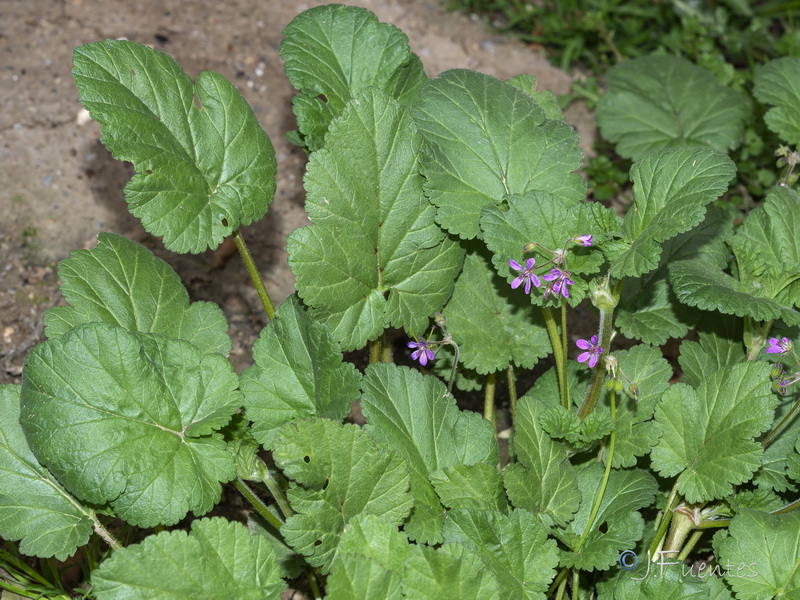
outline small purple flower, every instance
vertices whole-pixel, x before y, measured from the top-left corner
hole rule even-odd
[[[593,245],[593,237],[590,233],[589,235],[584,235],[573,238],[574,242],[583,246],[589,247]]]
[[[418,341],[408,342],[407,345],[410,348],[417,348],[411,354],[412,360],[418,360],[422,366],[426,366],[429,361],[434,361],[434,353],[430,348],[427,341],[423,338],[419,338]]]
[[[570,275],[569,271],[563,271],[553,268],[550,273],[543,275],[542,279],[551,282],[546,287],[543,297],[546,300],[551,292],[557,295],[561,293],[564,298],[569,298],[569,294],[568,285],[573,285],[574,281],[570,279],[569,275]]]
[[[784,337],[779,340],[778,338],[770,338],[769,342],[769,346],[766,351],[766,353],[775,353],[784,354],[788,352],[792,349],[792,342],[786,337]]]
[[[523,267],[513,259],[508,260],[510,267],[519,272],[521,272],[521,274],[515,278],[511,284],[512,289],[516,289],[521,285],[524,280],[525,286],[524,290],[526,294],[530,293],[532,282],[537,288],[542,284],[539,278],[533,271],[535,264],[535,258],[528,258],[526,262],[526,267]]]
[[[600,354],[602,354],[603,350],[598,344],[598,339],[597,335],[593,335],[589,341],[581,339],[576,340],[576,345],[585,352],[581,353],[577,358],[578,362],[582,363],[588,361],[588,365],[591,369],[597,364]]]

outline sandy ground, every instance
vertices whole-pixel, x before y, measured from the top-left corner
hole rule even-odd
[[[81,107],[70,75],[72,50],[78,45],[102,39],[124,38],[146,44],[173,55],[192,78],[205,69],[221,73],[241,90],[273,142],[278,159],[277,195],[264,221],[243,230],[276,305],[293,291],[293,277],[286,264],[285,241],[288,232],[306,223],[302,177],[305,155],[285,141],[285,132],[295,129],[291,109],[292,88],[284,76],[278,50],[282,30],[300,11],[325,2],[285,0],[138,0],[0,0],[0,287],[0,382],[18,382],[26,352],[42,338],[42,315],[47,308],[63,301],[58,292],[55,264],[75,249],[93,247],[98,231],[120,232],[148,246],[176,268],[193,298],[219,302],[229,319],[234,345],[231,359],[238,370],[249,364],[249,348],[266,318],[241,262],[235,257],[222,265],[215,254],[179,255],[164,250],[159,239],[149,236],[127,211],[122,188],[133,173],[129,165],[115,161],[99,142],[99,125],[79,118]],[[472,68],[504,79],[525,72],[539,77],[539,88],[565,94],[571,77],[552,67],[533,50],[517,42],[497,36],[476,19],[448,12],[434,0],[355,0],[351,3],[374,11],[382,21],[397,25],[409,36],[411,48],[420,56],[430,77],[450,68]],[[579,106],[572,106],[566,114],[588,148],[594,133],[593,119]]]

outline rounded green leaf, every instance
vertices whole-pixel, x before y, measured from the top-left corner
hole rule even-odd
[[[92,532],[93,525],[91,511],[81,506],[38,461],[30,449],[19,422],[20,416],[19,394],[20,386],[0,385],[0,536],[6,540],[20,541],[19,549],[23,554],[45,558],[53,556],[62,561],[72,555],[78,547],[86,544]]]
[[[154,333],[190,342],[204,353],[217,352],[227,356],[232,344],[227,334],[228,323],[218,305],[208,302],[189,303],[189,296],[178,275],[169,265],[143,246],[117,234],[99,233],[97,246],[90,250],[78,250],[60,262],[58,268],[62,294],[71,306],[50,308],[45,314],[45,332],[49,338],[60,336],[77,325],[90,322],[101,322],[119,326],[133,332]]]
[[[709,146],[721,152],[726,152],[738,146],[744,134],[744,124],[750,113],[750,107],[745,97],[739,92],[719,84],[712,73],[682,58],[671,56],[650,56],[626,61],[610,69],[606,75],[608,90],[600,99],[597,106],[597,120],[603,136],[616,145],[617,154],[637,161],[656,149],[673,148],[684,146]]]
[[[395,100],[377,89],[368,89],[348,104],[342,116],[332,123],[326,137],[327,147],[314,153],[309,162],[305,182],[308,193],[306,207],[313,225],[295,230],[288,238],[289,263],[296,276],[298,293],[307,305],[315,308],[315,316],[325,322],[346,351],[357,348],[378,337],[387,326],[394,326],[418,334],[427,326],[429,319],[446,302],[463,259],[463,250],[434,223],[434,208],[424,199],[417,160],[421,142],[408,112]]]
[[[214,72],[203,72],[192,82],[176,61],[167,55],[134,42],[109,40],[84,45],[75,49],[73,75],[80,92],[80,101],[94,119],[103,124],[101,140],[115,158],[133,163],[136,174],[124,189],[130,212],[141,219],[147,232],[163,237],[165,246],[172,251],[198,253],[217,246],[234,231],[263,217],[273,197],[275,188],[276,159],[272,145],[247,103],[232,84]]]
[[[177,523],[190,510],[199,515],[209,511],[220,497],[221,483],[235,477],[234,461],[221,436],[212,432],[228,423],[232,413],[241,405],[238,380],[229,363],[218,354],[202,355],[192,344],[151,334],[136,334],[111,325],[92,323],[78,326],[62,336],[38,345],[27,358],[21,395],[21,422],[33,453],[71,493],[92,504],[110,504],[116,515],[132,524],[144,527]]]
[[[148,537],[141,543],[128,546],[117,551],[92,573],[92,593],[100,600],[140,599],[177,600],[208,600],[214,598],[227,598],[239,600],[279,600],[287,585],[281,579],[275,552],[266,537],[258,535],[251,536],[243,525],[217,517],[193,521],[189,535],[184,531],[166,531]]]
[[[506,194],[520,194],[533,189],[546,190],[565,201],[580,200],[585,196],[586,183],[575,171],[580,167],[582,155],[575,130],[561,121],[548,120],[536,101],[523,91],[490,76],[467,70],[452,70],[424,83],[413,116],[426,143],[421,160],[426,195],[437,208],[437,222],[453,234],[468,239],[480,236],[479,221],[483,206],[500,203]]]
[[[785,142],[792,145],[800,145],[800,57],[785,57],[770,61],[758,70],[755,77],[753,93],[760,102],[773,105],[767,112],[764,118],[769,129],[778,135]]]

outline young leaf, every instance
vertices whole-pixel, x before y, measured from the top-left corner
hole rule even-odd
[[[764,119],[769,129],[775,133],[785,142],[792,145],[800,144],[800,84],[800,57],[785,57],[770,61],[756,72],[753,93],[761,103],[774,105],[767,112]]]
[[[579,506],[581,498],[574,469],[567,459],[565,448],[552,440],[540,425],[540,419],[548,404],[526,394],[517,404],[514,422],[513,446],[519,462],[510,464],[503,470],[503,479],[508,496],[514,506],[525,509],[540,516],[543,524],[549,528],[553,525],[563,526],[570,521]]]
[[[189,303],[189,296],[179,277],[169,265],[144,247],[120,235],[102,232],[98,236],[98,244],[91,250],[78,250],[60,262],[58,270],[62,293],[71,306],[50,308],[45,314],[45,332],[49,338],[59,337],[75,326],[90,322],[101,322],[119,326],[132,332],[157,333],[167,337],[189,341],[203,353],[214,352],[227,356],[232,344],[227,334],[228,324],[220,308],[215,304],[207,302]]]
[[[325,134],[331,121],[341,114],[347,102],[367,88],[371,87],[387,92],[407,106],[413,104],[421,84],[425,79],[421,61],[409,51],[407,35],[394,26],[379,22],[374,14],[363,8],[330,4],[312,8],[301,13],[284,29],[280,49],[287,78],[300,93],[293,98],[294,110],[303,144],[312,152],[323,147]]]
[[[429,478],[443,505],[449,508],[479,508],[495,510],[504,514],[508,512],[509,505],[504,492],[501,475],[495,466],[485,463],[479,463],[471,465],[455,465],[433,473]]]
[[[184,531],[166,531],[147,537],[141,544],[134,544],[117,551],[92,572],[92,593],[100,600],[116,600],[122,598],[158,598],[164,600],[206,600],[210,598],[235,598],[239,600],[278,600],[287,586],[281,578],[274,551],[263,536],[251,536],[242,524],[217,517],[193,521],[189,535]]]
[[[445,397],[445,388],[441,381],[408,368],[386,363],[377,363],[369,366],[362,381],[363,395],[361,401],[363,413],[367,423],[366,429],[381,447],[396,451],[407,461],[411,479],[411,491],[414,497],[414,509],[405,529],[407,535],[418,542],[432,544],[441,542],[441,527],[444,510],[429,480],[434,472],[451,466],[484,463],[495,465],[498,459],[498,450],[492,425],[476,413],[458,411],[454,399]]]
[[[500,600],[497,577],[493,573],[486,569],[476,553],[459,544],[447,544],[439,548],[433,548],[422,545],[412,546],[406,564],[406,569],[402,588],[405,598],[413,598],[417,600],[439,600],[445,598],[449,600]]]
[[[551,351],[550,342],[539,310],[532,308],[527,299],[520,293],[516,294],[492,269],[487,259],[477,252],[467,254],[461,274],[456,281],[452,296],[442,312],[446,318],[448,331],[460,347],[460,366],[475,370],[479,374],[485,374],[506,369],[511,362],[522,368],[531,368]]]
[[[456,509],[448,512],[444,523],[443,532],[446,545],[454,543],[462,544],[480,557],[485,566],[496,576],[499,586],[500,598],[512,600],[526,598],[544,598],[544,593],[555,574],[555,568],[558,563],[558,550],[554,540],[548,539],[546,529],[535,515],[521,509],[514,509],[509,516],[494,511],[474,509]]]
[[[38,461],[29,448],[20,424],[19,385],[0,385],[0,536],[4,539],[13,541],[20,540],[19,550],[26,555],[46,558],[52,556],[63,561],[74,553],[78,547],[86,544],[92,532],[93,523],[91,512],[70,495]]]
[[[701,502],[725,497],[733,492],[733,486],[748,481],[761,463],[764,449],[753,439],[770,426],[776,402],[771,391],[768,364],[761,362],[749,362],[724,367],[707,376],[696,389],[684,384],[674,384],[664,395],[662,401],[656,409],[655,418],[663,430],[663,437],[651,452],[652,465],[664,478],[678,475],[677,488],[688,502]]]
[[[720,563],[725,565],[725,579],[739,598],[773,598],[780,597],[791,598],[800,593],[800,517],[796,512],[775,516],[750,510],[744,510],[734,517],[727,531],[723,530],[714,536],[713,546]]]
[[[331,567],[331,571],[326,583],[326,593],[328,598],[346,598],[354,600],[370,600],[375,599],[402,600],[401,583],[410,547],[408,540],[395,526],[377,516],[369,514],[360,514],[351,519],[342,534],[336,557]]]
[[[744,124],[750,114],[750,106],[743,94],[720,84],[711,72],[682,58],[671,56],[649,56],[626,61],[610,69],[606,74],[607,91],[599,100],[597,106],[597,121],[603,136],[616,145],[616,152],[625,158],[638,161],[653,150],[686,146],[709,146],[721,152],[726,152],[738,146],[744,134]]]
[[[422,195],[422,179],[418,171],[417,156],[421,143],[408,112],[393,99],[376,89],[368,89],[348,104],[341,117],[332,123],[326,138],[329,147],[312,154],[305,180],[308,193],[305,206],[314,225],[295,230],[288,239],[289,262],[297,278],[298,294],[330,328],[345,350],[354,349],[377,337],[387,325],[404,329],[419,334],[427,325],[430,316],[440,309],[450,295],[455,277],[462,265],[463,252],[457,243],[447,238],[434,222],[433,208]]]
[[[329,330],[322,324],[311,320],[294,294],[282,304],[273,320],[265,326],[253,347],[253,357],[256,363],[240,374],[240,385],[248,418],[254,423],[252,430],[255,439],[269,450],[276,430],[286,422],[311,417],[321,417],[341,421],[348,413],[352,404],[360,395],[360,374],[351,363],[343,363],[341,353]]]
[[[556,529],[555,534],[571,551],[562,552],[560,565],[585,570],[606,569],[617,562],[621,551],[631,548],[643,536],[644,521],[638,510],[653,503],[657,490],[656,480],[648,473],[642,470],[612,470],[599,508],[590,531],[579,551],[574,550],[586,527],[592,512],[598,488],[597,483],[602,477],[602,466],[595,463],[578,470],[578,483],[583,500],[574,518],[565,529]]]
[[[627,213],[624,221],[623,240],[628,247],[612,260],[611,273],[613,277],[638,276],[657,268],[662,251],[661,243],[702,223],[706,210],[706,206],[726,191],[729,182],[735,174],[735,165],[725,154],[706,148],[682,148],[673,150],[658,150],[637,161],[631,169],[631,179],[634,183],[634,203]]]
[[[75,49],[73,75],[80,92],[80,102],[103,127],[101,140],[116,159],[133,163],[136,174],[124,189],[130,212],[141,219],[147,232],[163,237],[165,246],[172,251],[198,253],[208,248],[214,249],[232,232],[263,217],[275,191],[276,160],[273,147],[247,103],[232,84],[218,74],[206,71],[197,76],[194,85],[177,62],[167,55],[134,42],[109,40],[84,45]],[[196,94],[200,108],[195,105]]]
[[[281,530],[286,542],[298,552],[306,556],[309,563],[328,572],[337,552],[341,533],[352,518],[360,514],[378,515],[391,524],[397,526],[405,519],[412,505],[412,498],[408,491],[409,475],[405,462],[397,453],[380,450],[362,429],[352,425],[345,426],[328,420],[317,419],[291,422],[280,429],[273,444],[275,462],[293,482],[286,494],[296,514],[286,520]]]
[[[134,525],[145,527],[176,524],[191,509],[197,516],[206,513],[219,500],[221,484],[235,477],[233,456],[227,452],[224,439],[213,431],[222,427],[241,403],[237,378],[230,364],[219,354],[202,355],[193,345],[154,334],[136,334],[112,325],[93,323],[78,326],[61,336],[38,345],[27,358],[21,393],[21,424],[34,454],[72,494],[92,504],[110,504],[116,515]]]
[[[480,236],[479,219],[483,206],[499,203],[506,194],[520,194],[533,189],[547,190],[566,202],[580,200],[585,196],[586,184],[574,171],[580,167],[581,153],[575,131],[563,122],[546,119],[544,112],[528,94],[493,77],[467,70],[452,70],[425,82],[414,110],[414,117],[426,144],[421,160],[426,195],[437,208],[437,222],[450,232],[466,239]]]
[[[671,337],[678,338],[685,336],[699,319],[702,313],[678,301],[669,283],[668,265],[679,260],[702,260],[723,267],[727,265],[729,253],[725,240],[732,230],[732,224],[728,214],[714,206],[710,206],[703,223],[663,243],[661,257],[657,268],[637,278],[625,277],[619,303],[615,313],[615,326],[627,337],[641,340],[647,344],[662,345]]]

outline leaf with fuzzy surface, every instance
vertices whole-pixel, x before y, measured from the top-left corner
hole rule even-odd
[[[377,514],[395,527],[405,520],[412,505],[412,498],[409,492],[409,474],[405,463],[397,453],[380,450],[362,429],[352,425],[343,425],[323,419],[290,422],[278,431],[273,447],[275,461],[292,482],[286,495],[296,514],[287,519],[280,531],[288,544],[305,556],[310,564],[328,572],[336,555],[342,532],[350,519],[360,514]]]
[[[486,568],[476,553],[459,544],[446,544],[438,549],[422,545],[412,546],[410,550],[403,581],[404,598],[424,600],[439,600],[443,598],[450,600],[499,600],[498,582],[494,573]]]
[[[715,553],[723,562],[737,566],[744,563],[745,571],[726,573],[725,579],[739,598],[793,598],[800,594],[800,516],[795,512],[775,516],[751,510],[744,510],[733,518],[728,530],[722,530],[714,536],[713,545]]]
[[[75,49],[73,75],[80,92],[80,101],[94,119],[102,124],[101,140],[116,159],[133,163],[136,174],[124,189],[130,212],[141,219],[146,231],[164,238],[164,245],[172,251],[198,253],[208,248],[214,249],[232,232],[263,217],[275,191],[276,160],[273,147],[249,106],[233,85],[218,74],[207,71],[201,73],[193,83],[178,64],[168,55],[130,41],[107,40],[84,45]],[[195,94],[202,109],[194,105]]]
[[[523,91],[490,76],[466,70],[450,70],[424,83],[413,115],[426,144],[421,160],[426,195],[437,208],[437,222],[448,231],[467,240],[480,236],[479,222],[481,210],[487,205],[499,203],[506,194],[520,194],[533,189],[544,189],[567,201],[576,201],[585,197],[586,183],[574,172],[580,167],[581,153],[575,131],[563,122],[547,119],[536,101]]]
[[[235,478],[234,460],[217,430],[224,426],[241,403],[237,377],[230,364],[218,354],[202,355],[192,344],[151,334],[135,334],[111,325],[93,323],[78,326],[64,335],[36,346],[26,361],[21,397],[21,423],[34,454],[75,496],[94,504],[109,503],[118,517],[140,527],[177,523],[190,509],[199,516],[212,508],[221,495],[221,483]]]
[[[119,326],[132,332],[155,333],[190,342],[203,352],[217,352],[226,356],[233,345],[227,334],[228,324],[221,310],[217,305],[207,302],[189,303],[189,296],[179,277],[171,267],[146,248],[122,236],[105,232],[98,234],[98,244],[91,250],[78,250],[60,262],[58,270],[62,293],[71,306],[50,308],[45,315],[45,332],[50,339],[62,335],[75,326],[90,322],[101,322]]]
[[[657,150],[635,163],[631,169],[631,179],[634,183],[634,202],[626,214],[622,233],[627,249],[615,257],[611,266],[611,274],[615,277],[631,276],[637,277],[658,267],[662,251],[661,243],[695,227],[702,222],[706,213],[706,206],[725,192],[736,171],[734,164],[725,154],[706,148],[682,148],[671,150]]]
[[[603,136],[616,145],[615,149],[622,157],[639,160],[653,150],[686,146],[709,146],[724,153],[738,146],[744,134],[744,125],[750,113],[750,107],[743,94],[719,84],[713,73],[682,58],[671,56],[650,56],[627,61],[609,70],[605,77],[609,89],[600,99],[597,106],[597,120]]]
[[[496,510],[502,513],[507,513],[510,508],[503,489],[502,477],[495,466],[485,463],[479,463],[470,465],[455,465],[436,472],[430,476],[430,480],[443,505],[449,508],[482,508]]]
[[[53,476],[38,461],[30,449],[19,422],[20,414],[19,398],[20,386],[0,385],[0,536],[7,540],[20,542],[19,550],[26,555],[46,558],[52,556],[63,561],[88,542],[93,527],[91,511],[85,508],[63,488]]]
[[[764,449],[753,439],[770,427],[776,402],[770,388],[768,363],[750,362],[724,367],[706,377],[696,389],[684,384],[675,384],[666,392],[655,413],[655,419],[663,431],[663,437],[650,454],[653,466],[664,478],[678,475],[677,490],[690,502],[702,502],[725,497],[733,492],[733,486],[749,480],[761,463]]]
[[[389,93],[408,107],[412,104],[425,77],[420,60],[409,50],[407,36],[395,26],[379,22],[374,14],[363,8],[338,5],[328,5],[312,8],[301,13],[284,29],[280,49],[287,78],[299,93],[293,97],[293,105],[303,145],[310,151],[317,151],[325,145],[324,137],[331,121],[341,114],[347,102],[368,87],[373,87]]]
[[[785,57],[770,61],[758,69],[755,76],[753,93],[760,102],[774,106],[767,111],[764,119],[769,129],[775,133],[785,142],[792,145],[800,145],[800,113],[797,108],[800,104],[800,57]]]
[[[376,363],[367,368],[362,384],[364,392],[361,401],[367,432],[383,448],[396,451],[407,461],[411,479],[411,491],[414,497],[414,509],[405,530],[409,537],[421,543],[437,543],[441,541],[441,527],[444,509],[428,477],[437,471],[451,466],[484,463],[495,465],[498,459],[498,449],[492,425],[476,413],[457,410],[454,399],[445,397],[446,390],[441,381],[408,368],[386,363]]]
[[[444,538],[446,545],[453,543],[462,544],[480,557],[484,564],[497,578],[501,598],[512,600],[521,599],[544,600],[547,587],[555,574],[555,568],[558,563],[558,550],[554,540],[548,539],[546,529],[535,515],[522,509],[515,509],[507,516],[494,511],[473,509],[457,509],[448,512],[444,525]]]
[[[240,379],[247,416],[254,424],[252,432],[256,440],[266,448],[270,449],[276,430],[285,423],[303,418],[320,417],[341,421],[347,416],[352,404],[360,395],[360,375],[352,364],[343,362],[341,352],[327,327],[311,319],[294,294],[282,304],[273,320],[265,326],[253,347],[253,357],[256,364],[241,372]]]
[[[414,334],[420,334],[433,314],[445,304],[463,260],[463,250],[434,223],[434,209],[424,198],[417,160],[421,142],[408,112],[393,99],[378,90],[370,89],[357,96],[331,126],[326,137],[329,147],[312,154],[304,181],[307,191],[306,207],[313,225],[294,230],[288,240],[289,263],[296,276],[298,293],[307,305],[313,307],[315,317],[326,323],[346,351],[357,348],[378,337],[386,326],[404,328]]]
[[[122,598],[158,598],[164,600],[206,600],[210,598],[236,598],[240,600],[278,600],[287,586],[281,578],[274,550],[263,536],[251,536],[242,524],[219,518],[194,520],[189,535],[184,531],[166,531],[148,537],[141,543],[131,545],[116,551],[92,573],[92,593],[100,600],[116,600]]]
[[[683,381],[697,388],[709,375],[723,367],[730,366],[744,361],[745,355],[741,339],[737,340],[719,336],[712,332],[699,332],[699,342],[684,340],[680,346],[679,362],[684,375]]]

